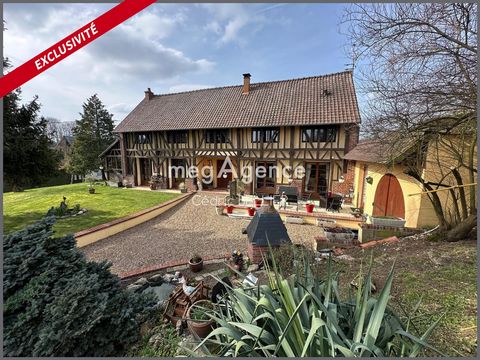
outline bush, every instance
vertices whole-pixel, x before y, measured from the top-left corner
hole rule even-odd
[[[106,262],[98,263],[87,261],[85,257],[76,247],[75,241],[72,235],[54,239],[52,235],[53,217],[48,217],[20,231],[5,236],[4,241],[4,355],[9,356],[103,356],[119,354],[130,344],[139,339],[139,326],[155,302],[152,296],[134,294],[121,288],[119,278],[109,271],[110,264]]]
[[[316,357],[419,356],[424,348],[432,348],[425,342],[438,320],[419,338],[410,333],[411,321],[410,316],[406,325],[387,307],[393,276],[393,268],[378,298],[371,297],[371,278],[369,273],[359,285],[357,292],[347,301],[341,300],[337,280],[337,274],[333,273],[330,260],[328,276],[325,280],[321,280],[311,274],[309,261],[305,260],[296,266],[301,270],[285,279],[280,273],[273,258],[273,271],[269,272],[269,284],[231,289],[219,305],[219,311],[205,309],[218,326],[194,349],[189,351],[193,356],[199,348],[207,355],[220,356],[289,357]]]

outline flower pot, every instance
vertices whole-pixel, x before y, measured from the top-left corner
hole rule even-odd
[[[223,211],[224,207],[222,206],[216,206],[216,211],[217,215],[223,215]]]
[[[307,204],[305,205],[306,209],[306,212],[309,213],[313,213],[314,207],[316,205],[312,204]]]
[[[157,188],[156,184],[152,183],[154,184],[150,184],[150,189],[152,190],[156,190]]]
[[[232,214],[233,212],[234,206],[230,205],[228,205],[227,207],[226,205],[227,213],[228,214]]]
[[[190,259],[189,262],[189,266],[191,271],[194,272],[198,272],[202,270],[203,268],[203,259],[202,259],[198,262],[192,262],[192,259]]]
[[[210,334],[214,327],[214,323],[212,319],[200,321],[197,321],[191,318],[192,311],[193,305],[197,305],[202,306],[211,302],[207,300],[200,300],[191,305],[186,313],[187,323],[190,332],[197,337],[202,339],[206,337]]]
[[[248,211],[248,215],[250,216],[254,216],[255,212],[255,208],[248,208],[247,211]]]
[[[90,194],[94,194],[95,192],[95,188],[89,188],[88,190]]]
[[[261,206],[262,200],[263,199],[254,199],[254,203],[256,208],[259,208]]]

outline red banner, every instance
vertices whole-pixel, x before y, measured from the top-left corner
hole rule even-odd
[[[26,82],[67,57],[84,46],[96,39],[153,3],[157,0],[125,0],[118,5],[63,39],[17,68],[0,78],[0,97],[4,96],[22,85]]]

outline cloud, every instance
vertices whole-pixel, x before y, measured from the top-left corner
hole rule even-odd
[[[245,43],[245,34],[244,30],[248,27],[250,33],[252,29],[256,30],[260,29],[267,20],[265,16],[256,11],[257,6],[241,4],[202,4],[202,6],[209,11],[213,18],[209,23],[205,25],[205,30],[208,30],[218,35],[217,44],[222,45],[234,42],[241,43]]]
[[[143,96],[143,91],[149,86],[153,88],[167,88],[174,83],[178,83],[189,74],[199,75],[210,72],[215,66],[215,62],[205,57],[186,54],[187,49],[177,49],[175,43],[167,45],[169,41],[186,23],[185,13],[174,6],[163,6],[153,5],[112,30],[22,86],[24,100],[28,101],[37,93],[40,97],[43,114],[66,120],[73,120],[81,110],[81,104],[89,96],[97,92],[105,104],[113,104],[109,108],[116,118],[123,119],[134,106],[128,101],[139,101]],[[4,11],[7,30],[4,34],[4,52],[11,60],[13,67],[18,66],[53,44],[114,6],[114,4],[4,4]]]

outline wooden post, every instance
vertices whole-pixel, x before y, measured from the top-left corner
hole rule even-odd
[[[127,176],[128,171],[127,166],[126,146],[125,141],[125,133],[120,133],[120,151],[121,161],[122,175],[123,177]]]

